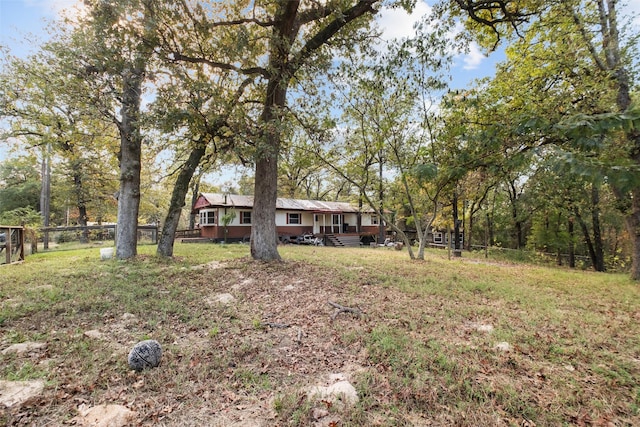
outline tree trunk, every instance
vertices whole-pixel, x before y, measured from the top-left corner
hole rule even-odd
[[[574,228],[574,221],[573,217],[569,217],[568,222],[568,226],[569,242],[568,246],[569,258],[569,268],[575,268],[575,252],[574,233],[575,235]]]
[[[574,207],[574,212],[582,231],[585,242],[587,246],[593,269],[598,271],[596,266],[598,262],[596,252],[593,244],[591,238],[587,225],[584,220],[579,213],[578,209]]]
[[[186,162],[179,173],[173,189],[168,212],[164,222],[157,249],[157,254],[161,256],[169,257],[173,256],[173,251],[176,231],[178,226],[181,213],[185,204],[186,196],[189,190],[189,185],[194,174],[197,169],[206,150],[206,146],[203,142],[199,142],[197,146],[192,150]]]
[[[378,194],[380,206],[379,208],[381,213],[385,212],[384,211],[384,200],[383,177],[383,160],[382,151],[379,154],[379,183]],[[384,222],[380,219],[378,230],[378,243],[385,243],[385,227]]]
[[[625,112],[631,105],[630,79],[628,72],[621,59],[620,45],[616,6],[617,0],[607,0],[606,4],[601,0],[598,3],[600,15],[603,47],[605,54],[607,67],[615,79],[617,86],[617,96],[616,101],[619,112]],[[632,243],[632,259],[631,276],[633,280],[640,281],[640,198],[640,190],[634,189],[628,192],[617,190],[616,194],[617,198],[630,203],[630,208],[625,214],[625,224]],[[640,130],[634,128],[625,130],[625,135],[629,145],[629,157],[636,165],[640,165]]]
[[[143,76],[144,78],[144,69],[126,70],[123,74],[123,86],[120,131],[120,188],[118,198],[117,231],[116,236],[116,259],[128,259],[137,256],[137,232],[140,197],[141,151],[142,141],[139,118]]]
[[[189,229],[192,230],[195,228],[195,223],[196,215],[193,211],[194,207],[199,195],[200,181],[201,174],[199,174],[194,183],[191,200],[191,211],[189,221]]]
[[[291,75],[287,62],[293,40],[298,30],[294,24],[300,1],[284,1],[278,3],[278,10],[276,17],[278,23],[274,26],[269,57],[269,69],[271,73],[267,86],[264,106],[261,118],[263,129],[262,138],[258,142],[256,158],[254,200],[251,233],[251,254],[253,259],[267,261],[281,261],[277,248],[278,239],[275,221],[277,196],[278,159],[280,148],[280,144],[283,108],[285,107],[288,86]]]
[[[47,144],[46,149],[43,153],[42,166],[42,184],[40,202],[40,209],[43,220],[43,227],[48,228],[50,224],[50,217],[51,173],[51,167],[50,163],[51,153],[51,144]],[[49,249],[49,231],[44,231],[44,240],[43,245],[44,249]]]
[[[594,183],[592,186],[592,190],[591,194],[592,198],[592,206],[591,210],[592,214],[594,248],[596,263],[593,268],[597,271],[604,272],[606,269],[604,259],[604,247],[602,239],[600,220],[599,197],[599,184]]]
[[[266,261],[281,261],[277,248],[278,239],[275,221],[277,193],[277,160],[279,145],[279,136],[272,135],[265,140],[268,149],[263,151],[256,162],[255,185],[255,190],[252,219],[251,236],[251,254],[254,259]]]
[[[78,210],[78,225],[84,228],[83,229],[80,238],[80,243],[89,243],[89,231],[87,227],[88,223],[88,214],[84,194],[82,176],[80,171],[82,166],[75,162],[72,164],[73,172],[74,188],[76,199],[76,203]]]
[[[640,281],[640,190],[634,190],[633,192],[631,213],[626,216],[625,221],[628,230],[633,243],[631,276],[633,280]]]
[[[453,221],[454,225],[453,236],[453,240],[454,257],[461,257],[460,238],[460,222],[458,214],[458,195],[457,190],[454,190],[453,201]]]

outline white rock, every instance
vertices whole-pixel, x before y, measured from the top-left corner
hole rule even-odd
[[[80,426],[93,427],[122,427],[130,424],[133,419],[136,415],[136,413],[121,405],[100,405],[86,409],[83,406],[79,408],[80,415],[76,419]]]
[[[346,404],[355,404],[359,400],[356,389],[354,388],[352,384],[347,381],[339,381],[327,387],[321,386],[313,387],[308,394],[310,398],[314,397],[327,400],[334,402],[340,400]]]
[[[85,331],[83,335],[89,338],[93,339],[97,339],[99,340],[104,339],[104,334],[98,330],[87,330],[89,331]]]
[[[510,344],[506,342],[498,342],[494,347],[495,350],[506,352],[511,351],[512,348]]]
[[[46,348],[47,344],[38,342],[25,342],[21,343],[14,344],[3,350],[2,353],[4,355],[13,353],[19,355],[32,352],[41,350]]]
[[[492,332],[494,328],[492,325],[488,324],[479,324],[476,326],[476,330],[479,332],[483,332],[490,333]]]
[[[40,394],[44,389],[44,382],[40,380],[28,381],[4,381],[0,380],[0,404],[3,404],[8,407],[21,404],[27,400]]]
[[[224,294],[219,294],[213,297],[212,302],[214,303],[229,304],[234,302],[236,298],[232,295],[228,293],[222,293]]]

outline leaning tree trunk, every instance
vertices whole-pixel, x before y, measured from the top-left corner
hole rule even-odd
[[[176,182],[174,186],[168,211],[162,230],[158,244],[157,254],[161,256],[171,257],[173,254],[175,235],[179,222],[180,216],[185,203],[186,196],[188,192],[190,182],[204,155],[206,150],[206,145],[200,141],[197,146],[192,150],[184,166],[178,175]]]
[[[144,74],[144,69],[137,68],[124,73],[120,129],[120,188],[118,198],[117,231],[116,236],[116,259],[128,259],[137,256],[137,235],[138,217],[141,194],[140,192],[141,156],[142,138],[139,119],[142,85]]]

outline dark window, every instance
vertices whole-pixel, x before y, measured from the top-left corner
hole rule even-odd
[[[287,216],[287,224],[301,224],[301,214],[299,213],[288,213]]]
[[[200,224],[203,225],[214,225],[216,224],[215,211],[211,210],[206,210],[208,211],[200,211]]]
[[[242,211],[240,214],[240,223],[243,224],[251,224],[251,211]]]

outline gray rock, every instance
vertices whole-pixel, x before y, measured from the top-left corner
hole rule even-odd
[[[28,353],[36,352],[42,350],[43,350],[47,347],[47,343],[35,342],[24,342],[22,343],[14,344],[3,350],[1,353],[5,355],[13,353],[14,354],[22,355]]]
[[[29,399],[36,396],[40,395],[44,389],[44,382],[40,380],[26,381],[6,381],[0,380],[0,406],[4,405],[7,407],[18,406]]]
[[[153,368],[159,366],[162,355],[162,350],[160,344],[155,340],[146,340],[138,343],[130,350],[128,357],[128,363],[131,369],[139,372],[147,368]]]

